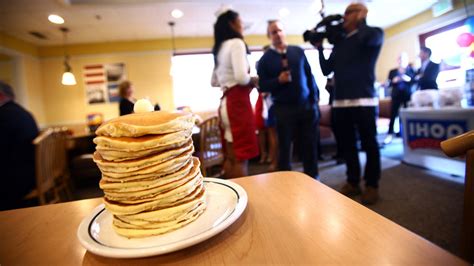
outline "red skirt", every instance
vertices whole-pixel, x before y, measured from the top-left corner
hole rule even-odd
[[[233,147],[236,159],[241,161],[250,159],[258,156],[259,152],[258,143],[256,133],[255,119],[252,108],[249,96],[250,93],[253,88],[250,86],[235,85],[223,93],[226,98],[227,117],[228,116],[233,143]],[[222,146],[226,148],[226,145]]]
[[[261,93],[260,92],[257,101],[255,105],[255,118],[256,128],[259,130],[261,130],[265,128],[265,123],[264,119],[262,115],[263,111],[263,98]]]

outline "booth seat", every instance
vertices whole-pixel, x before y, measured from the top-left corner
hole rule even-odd
[[[331,105],[319,105],[320,113],[320,123],[319,121],[320,128],[320,132],[321,144],[329,144],[334,143],[335,139],[331,127]],[[377,130],[379,134],[385,134],[388,130],[390,120],[391,110],[391,98],[381,99],[379,102],[379,109],[377,123]]]

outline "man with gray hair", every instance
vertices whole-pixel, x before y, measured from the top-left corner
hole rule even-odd
[[[23,199],[35,186],[36,181],[35,177],[34,148],[33,141],[38,134],[38,128],[32,115],[22,107],[14,101],[15,97],[13,90],[10,86],[2,81],[0,81],[0,168],[2,172],[1,177],[2,184],[0,190],[0,210],[5,210],[29,206]]]
[[[257,70],[259,77],[260,92],[271,92],[276,123],[279,147],[278,162],[278,170],[291,170],[291,144],[294,140],[299,144],[300,157],[303,162],[304,173],[319,180],[317,157],[317,138],[319,134],[319,115],[317,106],[319,99],[319,91],[303,49],[287,44],[282,25],[279,21],[270,21],[267,30],[267,34],[272,43],[270,49],[265,52],[258,64]]]

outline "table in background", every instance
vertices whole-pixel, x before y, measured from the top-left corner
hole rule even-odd
[[[93,140],[96,136],[94,132],[90,130],[86,124],[75,124],[73,125],[66,125],[63,127],[68,128],[69,133],[67,145],[68,150],[69,168],[72,181],[75,189],[91,186],[97,186],[101,176],[100,170],[93,161],[93,154],[95,151],[95,146]]]
[[[80,244],[76,236],[77,229],[82,219],[91,213],[96,206],[102,202],[100,198],[25,209],[0,212],[0,264],[5,265],[99,265],[112,264],[116,265],[173,264],[256,264],[329,264],[384,265],[390,264],[407,265],[468,265],[464,261],[341,194],[301,173],[293,172],[277,172],[241,178],[231,180],[242,186],[248,194],[249,202],[246,210],[234,224],[216,236],[201,243],[183,250],[159,256],[137,259],[113,259],[98,256],[86,251]]]

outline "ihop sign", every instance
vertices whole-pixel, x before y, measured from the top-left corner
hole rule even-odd
[[[406,128],[407,137],[408,145],[411,149],[428,148],[436,149],[440,149],[440,142],[453,137],[461,134],[467,132],[467,121],[463,120],[445,120],[407,119]]]

